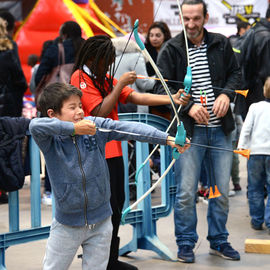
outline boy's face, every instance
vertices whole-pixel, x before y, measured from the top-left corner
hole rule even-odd
[[[80,121],[83,120],[84,116],[84,113],[82,109],[82,104],[79,96],[75,95],[73,95],[63,102],[63,105],[61,109],[61,113],[54,113],[49,117],[55,117],[63,121],[69,121],[75,123]]]

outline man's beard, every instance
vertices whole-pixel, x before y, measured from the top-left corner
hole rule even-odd
[[[187,30],[187,35],[189,39],[195,39],[202,33],[203,29],[202,27],[201,30],[200,28],[197,32],[190,34]]]

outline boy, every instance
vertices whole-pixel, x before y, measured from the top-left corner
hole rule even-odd
[[[251,152],[250,158],[248,161],[248,197],[251,220],[251,227],[256,230],[263,230],[262,224],[265,222],[265,224],[268,229],[268,233],[270,234],[270,139],[270,126],[269,122],[270,108],[270,77],[268,77],[264,85],[264,91],[265,101],[261,101],[250,106],[248,113],[243,125],[240,135],[238,146],[239,149],[246,149],[250,148]],[[268,196],[266,205],[264,201],[264,187],[266,184]]]
[[[111,217],[109,175],[105,157],[105,143],[112,140],[136,140],[158,144],[167,144],[178,149],[182,154],[189,146],[180,147],[174,144],[174,138],[150,126],[141,123],[123,122],[96,117],[88,117],[84,119],[84,115],[80,98],[82,94],[80,90],[70,84],[54,83],[46,87],[39,98],[39,102],[42,114],[49,117],[33,119],[30,124],[30,133],[34,138],[44,155],[55,199],[55,218],[52,223],[44,260],[44,270],[55,269],[59,270],[68,269],[78,248],[81,244],[83,251],[82,269],[100,270],[105,269],[108,262],[112,227],[111,222]],[[128,135],[114,131],[108,132],[101,132],[96,127],[133,133],[133,135]]]

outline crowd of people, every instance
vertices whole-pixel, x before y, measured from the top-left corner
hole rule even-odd
[[[174,115],[170,101],[161,82],[150,78],[156,76],[151,64],[144,58],[132,36],[119,37],[112,39],[104,35],[93,36],[84,41],[80,27],[76,22],[69,21],[60,26],[58,38],[44,42],[40,57],[30,54],[28,64],[33,68],[30,88],[35,97],[38,113],[37,117],[30,122],[30,131],[44,155],[46,163],[44,193],[42,202],[51,204],[52,189],[55,199],[55,213],[46,249],[43,269],[68,269],[79,247],[83,248],[82,269],[135,270],[139,268],[118,259],[120,239],[118,235],[125,195],[124,188],[124,168],[121,145],[121,140],[134,140],[176,147],[181,154],[174,167],[177,188],[174,209],[174,221],[178,261],[185,263],[195,263],[194,249],[198,240],[196,203],[200,181],[205,195],[210,186],[217,187],[221,196],[208,199],[208,211],[207,215],[208,229],[209,253],[230,260],[240,260],[240,254],[228,241],[229,233],[226,226],[229,212],[230,178],[232,179],[235,192],[240,191],[239,160],[232,153],[186,144],[183,148],[175,144],[176,122],[168,134],[144,124],[117,121],[119,112],[153,113],[171,119]],[[263,230],[265,225],[270,235],[270,127],[267,120],[270,107],[270,4],[264,17],[253,26],[242,22],[237,22],[237,34],[228,38],[221,34],[209,32],[204,28],[210,17],[205,0],[184,0],[181,6],[188,42],[187,48],[183,31],[173,38],[165,22],[154,22],[146,32],[145,45],[164,78],[168,79],[167,83],[176,105],[182,105],[179,116],[187,132],[187,142],[228,149],[251,149],[248,165],[247,194],[251,220],[251,227],[255,230]],[[22,101],[27,85],[19,60],[17,46],[8,30],[13,29],[8,13],[0,11],[0,116],[20,117],[22,112]],[[189,95],[182,90],[189,59],[192,72],[192,84]],[[243,100],[234,93],[235,89],[249,89],[247,99]],[[62,69],[66,76],[54,82],[52,76],[56,69]],[[7,193],[0,189],[1,202],[7,202]],[[127,131],[131,134],[114,132],[113,130]],[[112,131],[102,133],[101,127]]]

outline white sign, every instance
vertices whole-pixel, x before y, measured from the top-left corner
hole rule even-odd
[[[209,17],[209,21],[205,27],[210,31],[214,32],[218,32],[228,36],[236,33],[236,22],[238,19],[242,20],[247,21],[251,24],[255,22],[257,18],[261,17],[265,17],[266,11],[268,7],[268,0],[229,0],[225,1],[219,0],[205,0],[208,8]],[[163,21],[167,23],[173,35],[179,33],[181,30],[181,26],[179,16],[179,12],[177,2],[176,0],[154,0],[154,7],[155,21]],[[182,0],[179,1],[182,3]]]

